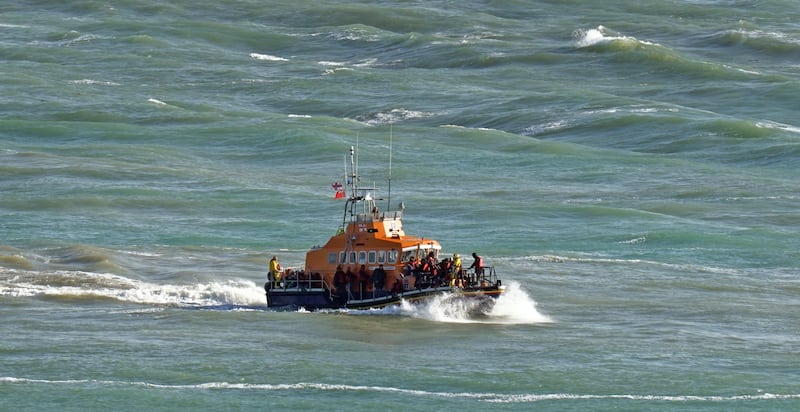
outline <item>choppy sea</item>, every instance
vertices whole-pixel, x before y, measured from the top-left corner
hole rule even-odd
[[[585,411],[589,410],[792,411],[800,409],[800,14],[795,0],[510,1],[6,0],[0,6],[0,410],[28,411],[255,410],[405,411],[428,410]],[[357,146],[361,181],[378,189],[388,208],[404,202],[406,232],[439,240],[447,253],[480,253],[510,288],[491,313],[476,318],[444,300],[372,311],[267,310],[262,287],[268,258],[276,254],[284,267],[302,266],[306,249],[325,242],[341,221],[343,203],[334,199],[331,183],[341,179],[349,146]]]

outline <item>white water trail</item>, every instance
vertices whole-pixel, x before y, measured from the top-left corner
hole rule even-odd
[[[421,303],[415,303],[403,302],[400,306],[385,309],[384,313],[401,315],[425,319],[437,322],[456,323],[507,324],[532,324],[553,323],[552,319],[538,311],[536,302],[522,289],[520,284],[516,282],[510,282],[506,287],[506,291],[493,303],[488,297],[484,300],[469,298],[462,298],[456,295],[442,295]]]

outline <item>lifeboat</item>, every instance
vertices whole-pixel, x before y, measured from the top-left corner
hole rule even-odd
[[[406,234],[403,229],[403,205],[393,211],[380,211],[375,198],[375,188],[360,188],[354,158],[355,149],[350,147],[350,176],[345,176],[346,186],[335,185],[336,197],[346,199],[342,222],[337,231],[324,245],[315,247],[307,252],[304,267],[300,269],[285,269],[278,279],[272,279],[265,284],[268,308],[285,307],[310,309],[361,309],[380,308],[405,301],[414,302],[442,295],[451,295],[455,298],[478,299],[490,304],[505,291],[492,266],[466,269],[453,268],[453,259],[442,256],[442,247],[438,241]]]

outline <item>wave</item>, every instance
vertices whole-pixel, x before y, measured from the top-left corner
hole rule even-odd
[[[356,120],[371,126],[378,126],[397,123],[403,121],[415,119],[423,119],[437,116],[437,114],[429,112],[410,110],[404,108],[400,108],[376,113],[368,114],[358,118]]]
[[[108,81],[104,81],[88,79],[82,79],[80,80],[74,80],[69,82],[69,83],[79,85],[95,85],[114,86],[118,86],[121,84],[116,82]]]
[[[686,154],[728,163],[794,165],[796,161],[797,145],[800,127],[790,123],[729,116],[682,106],[657,103],[630,103],[602,109],[587,108],[566,113],[556,120],[547,120],[520,128],[520,134],[541,139],[555,138],[559,140],[589,146],[598,146],[598,141],[602,141],[602,147],[644,153],[669,154]],[[597,139],[602,133],[603,139]]]
[[[14,268],[18,269],[31,270],[33,267],[32,263],[25,257],[20,254],[14,254],[12,255],[0,255],[0,264],[4,267]]]
[[[598,264],[607,265],[630,266],[651,266],[669,269],[680,272],[697,273],[723,274],[730,275],[742,275],[742,270],[733,268],[728,268],[694,264],[675,263],[661,262],[643,259],[608,258],[596,256],[575,256],[553,255],[538,255],[534,256],[526,256],[518,258],[510,258],[509,261],[521,260],[522,261],[529,261],[537,263],[571,263],[596,265]],[[618,243],[624,244],[637,244],[647,242],[647,236],[638,236],[628,240],[623,240]]]
[[[575,47],[580,49],[603,46],[612,46],[616,50],[628,50],[642,46],[660,46],[659,44],[616,33],[601,25],[595,28],[586,30],[580,29],[576,30],[572,33],[572,37],[575,42]]]
[[[243,280],[212,281],[203,283],[187,284],[165,284],[143,281],[113,274],[78,271],[53,271],[43,272],[12,269],[0,269],[0,296],[17,297],[41,297],[61,299],[110,300],[128,303],[174,307],[196,308],[201,307],[248,307],[264,305],[265,301],[263,289],[253,281]]]
[[[255,53],[250,53],[250,57],[256,60],[270,61],[279,62],[284,62],[289,61],[289,59],[281,57],[271,55]]]
[[[0,378],[0,383],[19,385],[52,385],[89,386],[95,389],[99,386],[120,387],[136,387],[156,389],[181,390],[257,391],[262,392],[279,391],[360,393],[383,393],[409,395],[418,397],[475,400],[488,403],[530,403],[542,401],[596,400],[651,401],[681,403],[690,402],[694,403],[701,402],[709,403],[747,401],[791,400],[800,399],[800,394],[785,393],[781,394],[764,392],[736,395],[707,395],[685,394],[672,395],[656,394],[589,394],[567,393],[522,393],[516,394],[484,392],[458,392],[436,391],[387,386],[357,385],[301,382],[276,384],[264,383],[253,383],[209,382],[190,384],[164,384],[142,381],[126,381],[83,379],[75,379],[55,380],[5,376]]]
[[[739,28],[715,33],[710,36],[711,41],[726,47],[739,47],[748,49],[749,52],[756,52],[769,55],[778,55],[795,54],[800,52],[800,38],[793,37],[789,34],[776,31],[765,31],[756,29],[744,28]]]
[[[627,36],[614,32],[601,25],[598,27],[586,30],[582,29],[575,30],[573,33],[573,39],[576,47],[580,49],[601,46],[613,46],[617,50],[630,49],[646,45],[654,46],[659,44],[646,41],[639,40],[634,37]]]
[[[577,50],[595,52],[613,56],[621,62],[627,64],[652,66],[663,71],[668,75],[685,74],[700,78],[716,79],[747,80],[762,74],[756,71],[738,68],[730,65],[713,62],[701,61],[685,56],[669,47],[650,41],[642,40],[615,32],[601,25],[592,29],[578,29],[573,32],[573,45]]]

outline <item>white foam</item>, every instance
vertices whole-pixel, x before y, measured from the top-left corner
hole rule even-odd
[[[103,81],[88,79],[82,79],[78,80],[75,80],[68,82],[72,84],[89,85],[95,85],[116,86],[120,84],[118,83],[117,83],[109,81]]]
[[[208,382],[192,384],[157,384],[149,382],[137,381],[126,382],[122,381],[86,379],[52,380],[17,377],[0,377],[0,382],[21,385],[25,384],[46,385],[89,385],[93,386],[101,385],[119,387],[125,386],[175,390],[202,390],[265,391],[311,391],[369,393],[393,393],[411,395],[419,397],[456,399],[472,399],[489,403],[530,403],[544,401],[579,400],[651,401],[677,403],[696,402],[714,403],[718,402],[772,400],[791,400],[800,399],[800,394],[779,394],[763,392],[737,395],[706,395],[684,394],[680,395],[628,394],[607,394],[545,393],[540,394],[534,393],[509,394],[486,392],[455,392],[433,391],[387,386],[359,385],[302,382],[296,383],[272,384],[252,383]]]
[[[800,134],[800,127],[790,125],[771,121],[762,121],[756,123],[756,126],[762,128],[783,130],[788,132]]]
[[[333,75],[340,72],[351,72],[354,70],[349,68],[343,67],[338,67],[336,68],[330,69],[325,69],[323,73],[325,75]]]
[[[788,44],[800,44],[800,39],[794,38],[787,34],[782,32],[771,31],[755,30],[748,30],[739,28],[741,29],[733,30],[730,32],[736,33],[743,36],[747,38],[756,39],[766,38],[772,40]]]
[[[607,44],[619,41],[633,44],[656,45],[656,43],[649,42],[636,39],[637,38],[612,33],[605,27],[601,25],[596,28],[585,30],[577,30],[573,32],[573,38],[575,43],[575,47],[580,48],[584,48],[599,45]]]
[[[162,284],[132,279],[112,274],[75,271],[56,271],[48,273],[4,270],[0,279],[0,296],[25,297],[45,296],[54,297],[78,297],[111,299],[132,303],[165,306],[208,307],[219,306],[252,306],[265,304],[264,290],[250,280],[230,280],[188,284]]]
[[[251,53],[248,55],[252,58],[257,60],[268,61],[282,62],[289,61],[288,59],[276,56],[264,54],[255,53]]]
[[[505,292],[501,295],[489,314],[489,317],[498,323],[513,324],[532,324],[549,323],[553,322],[551,318],[541,313],[537,309],[537,303],[523,290],[518,282],[509,282]]]
[[[453,323],[508,324],[531,324],[552,323],[551,319],[537,310],[536,303],[521,287],[518,282],[510,282],[505,291],[488,310],[482,306],[483,302],[477,299],[463,298],[456,295],[441,295],[422,302],[411,303],[404,300],[400,305],[383,309],[378,313],[414,317],[438,322]]]
[[[407,120],[421,118],[426,118],[435,117],[435,113],[411,110],[403,108],[393,109],[388,112],[378,113],[374,116],[374,118],[367,121],[366,123],[372,126],[389,124],[398,122],[403,120]]]

